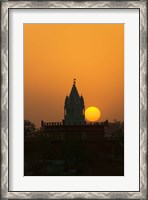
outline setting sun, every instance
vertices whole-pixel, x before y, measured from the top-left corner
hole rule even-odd
[[[88,107],[85,111],[85,117],[88,121],[92,122],[96,122],[98,119],[99,121],[99,119],[101,115],[101,114],[100,110],[96,107]]]

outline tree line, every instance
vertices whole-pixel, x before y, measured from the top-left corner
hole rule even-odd
[[[39,136],[42,132],[41,128],[36,128],[35,124],[29,120],[24,120],[24,135],[30,137],[28,136],[33,136],[31,137],[35,136]]]

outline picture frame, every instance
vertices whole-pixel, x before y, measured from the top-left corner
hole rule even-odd
[[[1,39],[2,37],[1,46],[1,74],[2,78],[1,87],[1,110],[2,114],[1,125],[1,157],[2,155],[1,164],[1,199],[69,199],[77,198],[92,199],[147,199],[147,132],[147,44],[147,22],[146,18],[147,12],[147,1],[113,1],[88,1],[84,2],[82,1],[78,2],[70,1],[26,1],[1,1],[1,15],[2,19],[1,24]],[[11,75],[10,70],[11,61],[10,56],[9,46],[11,41],[10,37],[11,33],[9,30],[10,22],[9,13],[11,9],[36,9],[40,9],[47,8],[45,9],[53,8],[68,9],[75,8],[79,9],[84,8],[95,9],[117,9],[119,13],[123,9],[139,9],[139,34],[139,64],[140,71],[139,78],[139,84],[140,88],[139,95],[139,106],[140,111],[139,118],[140,130],[139,147],[140,145],[139,154],[140,159],[139,164],[140,169],[139,176],[139,191],[92,191],[94,190],[86,191],[38,191],[10,191],[9,189],[11,169],[9,168],[10,160],[9,146],[11,142],[10,127],[10,123],[13,123],[9,119],[10,111],[9,106],[12,100],[8,97],[11,92],[9,87],[10,85],[9,79]]]

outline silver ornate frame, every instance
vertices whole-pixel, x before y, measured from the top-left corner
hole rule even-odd
[[[9,2],[6,0],[1,3],[1,39],[1,75],[2,79],[1,86],[1,147],[1,187],[1,199],[71,199],[75,198],[92,199],[148,199],[147,192],[147,40],[147,4],[146,0],[142,1],[81,1],[79,2],[69,1],[10,1]],[[8,9],[10,8],[138,8],[140,11],[140,191],[138,192],[9,192],[8,189]]]

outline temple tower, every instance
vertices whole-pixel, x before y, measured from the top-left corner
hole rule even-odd
[[[84,104],[84,100],[82,96],[79,96],[76,86],[76,79],[74,79],[73,85],[69,96],[66,96],[64,108],[64,124],[67,125],[81,125],[85,124],[85,120],[84,111],[85,107]]]

